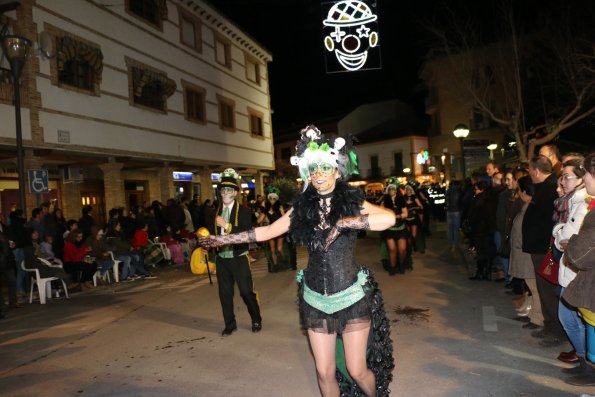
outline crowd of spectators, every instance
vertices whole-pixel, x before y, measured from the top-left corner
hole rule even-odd
[[[515,319],[523,323],[522,327],[530,331],[542,347],[558,347],[569,341],[575,349],[559,353],[558,360],[579,365],[574,368],[562,370],[569,375],[564,381],[574,385],[595,385],[595,314],[595,275],[592,270],[595,266],[595,234],[589,228],[594,221],[589,211],[595,204],[595,153],[585,157],[577,153],[569,153],[561,156],[556,145],[544,145],[537,156],[513,169],[500,170],[498,164],[491,162],[486,165],[486,176],[475,174],[466,182],[451,181],[447,194],[448,241],[455,252],[459,243],[459,226],[467,238],[469,246],[468,251],[476,260],[476,269],[470,280],[492,280],[503,283],[513,297],[513,304],[518,315]]]
[[[20,266],[23,262],[25,269],[39,269],[41,277],[57,277],[67,281],[70,292],[91,288],[94,274],[102,277],[114,267],[114,259],[121,262],[119,279],[124,282],[155,277],[148,269],[159,264],[182,264],[188,262],[195,244],[195,230],[205,225],[205,221],[215,209],[209,200],[201,204],[199,196],[195,195],[192,200],[168,200],[165,206],[156,200],[145,208],[134,206],[129,210],[125,208],[114,208],[108,211],[108,218],[106,224],[98,224],[93,215],[93,206],[83,206],[80,219],[65,220],[61,209],[53,203],[45,202],[32,210],[30,219],[26,219],[22,209],[13,208],[8,220],[0,218],[0,306],[11,309],[21,307],[27,295],[30,274]],[[8,291],[8,303],[4,304],[3,287]],[[45,259],[56,267],[48,266],[37,258]],[[167,261],[163,244],[167,249]]]

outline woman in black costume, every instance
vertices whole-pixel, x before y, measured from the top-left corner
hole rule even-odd
[[[265,210],[257,222],[259,224],[263,223],[266,220],[268,224],[272,224],[281,218],[286,213],[283,206],[279,199],[280,192],[278,188],[270,187],[267,197],[267,201],[265,206]],[[280,235],[268,241],[271,253],[271,259],[273,268],[283,260],[284,249],[283,245],[284,241],[284,235]]]
[[[355,260],[355,248],[358,230],[383,230],[393,225],[396,219],[393,212],[365,201],[361,191],[348,185],[344,180],[357,171],[355,154],[342,138],[336,138],[331,145],[322,141],[320,131],[313,126],[302,129],[292,164],[298,166],[304,182],[304,190],[289,211],[273,224],[234,235],[202,237],[199,244],[207,247],[268,240],[288,231],[295,243],[307,246],[309,253],[308,267],[298,274],[301,324],[307,331],[316,366],[318,381],[322,396],[389,396],[388,386],[392,378],[393,362],[389,323],[384,312],[382,297],[370,270],[357,264]],[[346,370],[342,366],[343,352]]]
[[[389,209],[395,218],[396,224],[381,233],[381,236],[386,242],[389,257],[388,270],[389,274],[393,275],[397,273],[405,273],[405,268],[404,263],[407,256],[407,243],[409,235],[405,221],[408,216],[407,206],[405,201],[397,186],[397,182],[395,178],[390,178],[387,183],[386,192],[382,202],[383,207]]]

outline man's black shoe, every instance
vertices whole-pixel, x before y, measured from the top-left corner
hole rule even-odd
[[[237,330],[237,327],[233,326],[235,327],[229,328],[226,327],[222,332],[221,335],[224,336],[228,336],[230,335]]]
[[[554,337],[547,337],[539,341],[539,345],[543,347],[555,347],[559,346],[563,344],[563,341],[558,338]]]
[[[528,323],[530,322],[530,318],[525,316],[518,316],[511,319],[524,323]]]
[[[252,325],[252,332],[256,333],[261,331],[262,327],[262,323],[260,322],[253,322]]]
[[[533,330],[541,328],[542,327],[534,323],[530,322],[528,322],[522,326],[522,328],[527,329]],[[533,336],[533,333],[532,334]]]
[[[543,329],[541,330],[531,332],[531,336],[538,339],[543,339],[547,337],[548,337],[552,336],[546,332]]]

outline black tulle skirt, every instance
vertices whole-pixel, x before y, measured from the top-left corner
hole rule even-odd
[[[345,368],[344,361],[344,354],[342,347],[341,335],[352,330],[360,329],[371,321],[371,331],[368,339],[367,364],[374,374],[376,379],[377,396],[381,397],[390,395],[389,385],[392,380],[392,372],[394,367],[393,346],[390,336],[390,323],[386,315],[382,295],[371,271],[363,267],[369,278],[364,286],[365,297],[351,306],[332,314],[327,314],[314,308],[303,300],[303,282],[299,284],[298,292],[300,312],[300,320],[302,328],[318,332],[337,333],[339,340],[337,346],[337,367],[336,376],[340,386],[342,397],[364,396],[364,394],[351,378]]]

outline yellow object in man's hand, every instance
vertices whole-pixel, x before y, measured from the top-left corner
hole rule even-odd
[[[210,235],[210,233],[208,229],[204,227],[202,227],[198,229],[195,234],[196,234],[197,237],[206,237]]]

